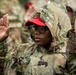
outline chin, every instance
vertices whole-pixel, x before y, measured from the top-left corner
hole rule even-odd
[[[35,43],[39,46],[43,46],[43,44],[39,42],[37,42]]]

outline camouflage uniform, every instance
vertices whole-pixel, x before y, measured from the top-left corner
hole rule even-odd
[[[68,56],[67,54],[68,58],[67,62],[68,66],[70,75],[76,75],[76,35],[73,29],[71,29],[68,33],[68,37],[69,39],[67,43],[67,48],[69,52]]]
[[[29,31],[25,28],[27,27],[25,27],[24,31],[22,27],[23,20],[25,13],[24,9],[22,7],[18,1],[19,0],[0,0],[0,17],[1,19],[4,14],[8,14],[9,16],[9,20],[10,30],[10,34],[8,35],[10,35],[7,40],[8,45],[9,49],[12,45],[13,47],[13,44],[18,44],[23,42],[28,42],[28,41],[26,38],[25,41],[23,41],[22,37],[25,36],[25,37],[29,37],[31,35],[27,32]],[[1,60],[4,62],[0,57],[0,68],[1,69],[0,73],[3,73],[2,72],[2,66],[4,63],[1,62]],[[16,29],[18,30],[19,35],[17,34],[14,34]],[[16,35],[20,38],[18,39],[19,38],[14,38],[13,40],[12,35],[14,37]],[[30,37],[29,40],[30,42]],[[1,54],[1,53],[0,52],[0,54]],[[0,74],[0,75],[1,75],[2,74]],[[1,64],[2,63],[2,65]]]
[[[22,26],[20,29],[21,38],[22,40],[21,39],[22,43],[26,43],[29,42],[29,43],[33,41],[30,36],[31,36],[29,31],[28,28],[23,25]]]
[[[40,14],[41,19],[45,22],[50,31],[51,32],[54,39],[51,46],[50,46],[49,50],[46,50],[42,47],[37,46],[33,41],[32,43],[20,44],[17,48],[15,45],[12,49],[11,47],[7,53],[5,60],[6,60],[5,63],[5,74],[3,75],[20,75],[18,74],[23,75],[63,75],[65,74],[64,70],[65,72],[65,68],[66,58],[67,60],[66,55],[66,39],[67,41],[66,35],[69,29],[71,28],[70,21],[66,13],[66,11],[64,7],[65,6],[59,5],[58,5],[55,3],[52,2],[47,5],[41,8],[37,11],[36,11],[32,17],[33,18],[37,17],[39,12]],[[4,42],[2,43],[1,43],[0,47],[4,46],[6,46]],[[2,47],[0,50],[1,51],[2,51]],[[5,49],[7,47],[3,48]]]
[[[10,32],[10,36],[12,34],[12,30],[13,32],[16,26],[17,25],[21,27],[22,22],[21,24],[22,18],[22,13],[20,16],[19,12],[22,10],[18,1],[16,0],[0,0],[0,19],[4,14],[8,14],[9,16],[10,24],[9,24],[11,28]],[[3,73],[4,69],[3,64],[4,66],[4,62],[2,58],[0,58],[0,75],[5,75]],[[8,42],[7,40],[8,45],[12,45],[12,39],[9,35]],[[1,56],[1,52],[0,54]],[[1,57],[3,57],[2,55]],[[5,56],[5,55],[4,54],[4,56]],[[2,70],[3,70],[3,71],[2,72]]]
[[[74,31],[74,23],[76,19],[76,0],[69,0],[64,4],[67,6],[71,7],[73,9],[73,13],[72,26],[73,27],[68,33],[68,37],[69,39],[67,43],[67,49],[69,50],[68,59],[68,66],[70,75],[76,75],[76,35]]]
[[[70,7],[73,11],[73,18],[71,22],[71,23],[74,29],[74,23],[76,19],[76,5],[75,7],[76,3],[76,0],[68,0],[65,4],[65,5]]]
[[[49,0],[51,1],[55,1],[53,2],[64,4],[62,5],[68,6],[73,9],[74,14],[73,12],[73,18],[71,22],[72,22],[71,25],[72,23],[72,27],[73,29],[69,30],[67,37],[68,37],[67,47],[67,51],[69,51],[69,54],[67,54],[67,65],[68,69],[67,70],[68,74],[65,75],[76,75],[76,35],[74,31],[74,27],[74,23],[76,19],[76,0]]]
[[[51,0],[49,1],[53,1],[57,3],[64,4],[62,3],[69,1],[67,0]]]

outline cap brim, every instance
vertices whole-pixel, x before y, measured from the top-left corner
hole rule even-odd
[[[28,26],[34,24],[40,26],[46,26],[46,24],[39,18],[41,17],[37,17],[37,18],[30,20],[27,21],[25,25]]]

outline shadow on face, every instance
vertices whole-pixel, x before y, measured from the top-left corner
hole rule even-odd
[[[73,18],[73,12],[72,8],[71,8],[68,6],[66,6],[68,16],[69,16],[71,22]]]

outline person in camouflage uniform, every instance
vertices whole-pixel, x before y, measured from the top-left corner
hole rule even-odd
[[[25,11],[24,10],[20,4],[18,0],[0,0],[0,18],[4,17],[2,16],[8,13],[9,17],[10,33],[9,34],[8,40],[7,38],[8,48],[9,48],[15,44],[18,44],[24,42],[30,42],[31,40],[29,37],[30,35],[26,27],[25,26],[25,30],[22,25],[24,16],[25,15]],[[3,75],[2,72],[3,74],[2,70],[4,63],[2,63],[3,61],[2,59],[2,62],[0,58],[0,75],[2,74]],[[24,39],[25,36],[25,38],[28,37],[28,39]],[[1,23],[2,21],[3,20],[0,21]]]
[[[1,22],[0,23],[0,43],[0,57],[5,59],[4,71],[4,75],[35,75],[65,75],[65,65],[67,57],[66,56],[66,43],[67,39],[66,37],[68,30],[72,29],[71,28],[70,21],[67,14],[66,13],[65,7],[59,4],[57,4],[53,2],[52,2],[47,5],[46,5],[35,12],[34,15],[32,15],[31,19],[26,22],[26,24],[28,27],[29,29],[31,26],[32,31],[34,31],[34,37],[33,35],[35,41],[31,43],[21,44],[17,46],[11,47],[13,48],[8,49],[8,52],[6,49],[7,46],[5,42],[7,41],[5,40],[9,35],[9,24],[8,15],[5,15],[2,19],[3,21]],[[1,53],[5,53],[2,56],[1,55]],[[35,28],[37,30],[34,30],[34,26]],[[34,21],[37,20],[38,22]],[[7,55],[6,53],[7,51]],[[1,21],[1,18],[0,20]],[[32,25],[33,24],[35,25]]]
[[[76,0],[69,0],[64,4],[67,6],[72,9],[72,13],[71,20],[72,28],[68,33],[68,39],[69,39],[67,43],[67,47],[70,52],[68,55],[68,64],[70,75],[76,75]]]
[[[71,22],[72,28],[68,33],[67,38],[68,36],[67,48],[69,51],[68,57],[67,60],[68,58],[67,65],[68,63],[69,74],[72,75],[76,75],[76,33],[75,35],[76,31],[76,0],[67,0],[67,1],[63,3],[66,7],[68,16],[69,16]]]
[[[8,13],[9,16],[9,19],[10,19],[10,27],[11,29],[10,29],[10,35],[9,38],[7,42],[8,42],[8,45],[11,45],[13,42],[12,40],[14,38],[10,37],[12,33],[14,31],[15,28],[18,22],[20,26],[21,25],[21,20],[23,19],[21,18],[22,16],[19,16],[20,14],[19,14],[19,11],[21,11],[21,8],[18,8],[18,6],[20,7],[20,5],[19,2],[17,0],[0,0],[0,18],[2,18],[4,14]],[[0,75],[3,75],[2,73],[4,72],[2,72],[2,68],[3,68],[4,63],[2,63],[3,61],[1,61],[1,59],[0,59]],[[12,29],[14,30],[12,31]],[[18,17],[20,17],[18,18]],[[20,18],[20,19],[19,19]],[[2,64],[1,64],[2,63]]]
[[[17,42],[17,39],[13,39],[14,36],[16,35],[14,33],[15,32],[15,29],[18,29],[19,27],[21,27],[23,20],[22,18],[23,18],[23,12],[25,12],[22,9],[18,1],[18,0],[14,0],[12,1],[12,0],[7,0],[5,1],[5,0],[2,0],[0,1],[0,15],[2,17],[4,14],[8,13],[9,16],[9,20],[10,22],[9,23],[10,23],[10,35],[8,40],[8,45],[9,43],[11,44],[11,43],[13,43],[13,41],[15,41],[15,44]],[[21,42],[21,39],[20,39],[20,33],[18,33],[19,34],[19,39],[20,41],[19,42]],[[21,11],[22,14],[19,14],[19,13]],[[19,30],[17,30],[19,32]],[[13,35],[14,34],[14,36]],[[13,36],[13,37],[12,37]]]
[[[68,56],[67,61],[67,65],[68,69],[67,70],[68,74],[65,75],[76,75],[76,33],[75,35],[76,31],[76,0],[50,0],[55,2],[58,3],[59,3],[66,6],[67,13],[70,19],[72,27],[71,31],[70,29],[67,35],[68,39],[67,45],[67,49],[69,52],[69,54],[67,54],[67,58]]]
[[[76,0],[68,0],[68,1],[63,4],[67,7],[66,8],[68,13],[67,13],[70,18],[72,26],[74,29],[74,24],[76,17],[76,5],[75,7],[76,3]]]

